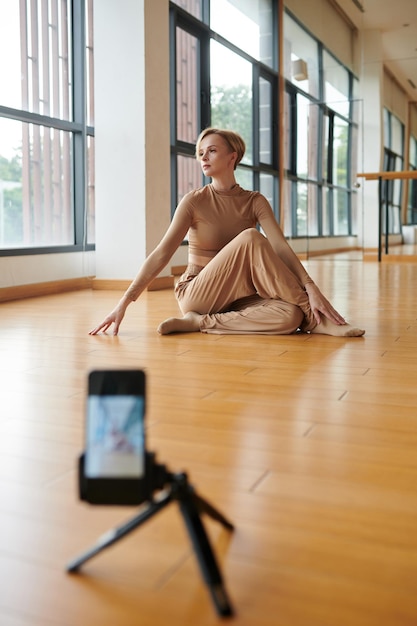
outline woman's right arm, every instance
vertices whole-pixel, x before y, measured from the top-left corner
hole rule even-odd
[[[133,281],[114,309],[107,315],[101,323],[89,332],[90,335],[94,335],[100,332],[106,332],[114,323],[113,334],[117,335],[127,308],[132,302],[136,300],[152,281],[168,263],[182,242],[191,224],[191,214],[189,204],[182,201],[176,211],[169,227],[161,241],[153,251],[145,260],[138,273]]]

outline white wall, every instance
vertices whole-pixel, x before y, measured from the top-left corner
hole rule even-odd
[[[169,31],[169,0],[101,0],[95,4],[95,123],[96,145],[96,279],[132,279],[143,261],[160,240],[171,220],[170,203]],[[183,263],[181,250],[172,263]],[[170,275],[170,264],[161,274]]]
[[[65,253],[41,255],[28,255],[4,257],[0,257],[0,288],[13,287],[17,286],[86,277],[90,277],[95,275],[95,253],[91,251],[89,252]]]
[[[381,52],[382,40],[380,31],[368,30],[363,32],[362,47],[362,63],[360,81],[360,97],[363,103],[363,123],[360,130],[360,142],[363,149],[363,171],[369,173],[381,171],[383,163],[383,66],[381,60]],[[363,189],[362,199],[363,207],[363,246],[367,249],[374,249],[378,247],[378,216],[379,210],[378,187],[377,181],[362,180],[361,184]]]
[[[94,5],[95,107],[95,122],[96,244],[96,278],[120,279],[131,277],[133,269],[144,259],[146,246],[145,191],[145,166],[144,31],[144,0],[123,0],[117,3],[112,0],[101,0]]]

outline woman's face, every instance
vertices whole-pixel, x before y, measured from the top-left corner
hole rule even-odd
[[[211,134],[204,137],[200,144],[198,154],[198,158],[205,176],[214,177],[225,174],[229,171],[233,173],[234,169],[234,163],[238,154],[230,150],[229,146],[222,136],[215,134]]]

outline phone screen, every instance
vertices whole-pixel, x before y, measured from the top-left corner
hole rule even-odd
[[[145,449],[144,432],[145,400],[143,383],[140,377],[143,373],[121,371],[119,372],[93,372],[90,376],[90,385],[87,406],[85,471],[86,478],[97,479],[104,478],[140,478],[144,476],[145,466]]]
[[[87,443],[87,449],[85,473],[88,478],[113,478],[120,477],[139,478],[143,476],[144,470],[144,450],[143,427],[144,401],[143,397],[117,395],[101,396],[88,396]]]

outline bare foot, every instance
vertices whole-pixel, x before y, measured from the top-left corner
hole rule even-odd
[[[200,331],[200,321],[203,316],[190,310],[183,318],[169,318],[160,324],[157,330],[159,334],[164,335],[174,333],[183,333],[196,332]]]
[[[360,329],[349,324],[340,325],[336,325],[326,318],[322,317],[320,324],[310,331],[313,334],[324,334],[333,336],[344,337],[359,337],[365,335],[365,330]]]

